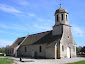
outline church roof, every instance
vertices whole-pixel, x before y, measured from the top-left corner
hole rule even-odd
[[[51,31],[48,31],[44,32],[35,34],[29,35],[28,36],[22,44],[23,45],[28,45],[32,44],[40,39],[49,33]]]
[[[21,38],[17,38],[15,42],[9,47],[7,48],[14,48],[18,46],[19,44],[20,46],[20,44],[24,39],[26,37],[19,37]]]
[[[61,35],[57,35],[53,36],[52,33],[52,31],[49,32],[49,33],[34,43],[32,44],[45,44],[46,42],[47,45],[52,44],[50,45],[54,44],[55,46],[54,42],[55,44],[57,40],[57,43],[61,37]]]
[[[51,44],[52,45],[56,43],[56,41],[58,41],[61,37],[61,35],[57,35],[53,36],[52,33],[52,31],[46,31],[48,32],[44,32],[32,35],[29,35],[26,39],[22,44],[23,45],[32,45],[41,44],[45,44],[50,45]]]
[[[66,10],[61,7],[60,8],[56,10],[55,14],[58,13],[68,13],[67,10]]]

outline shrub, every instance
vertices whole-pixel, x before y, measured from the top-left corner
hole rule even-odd
[[[4,56],[4,53],[3,53],[1,54],[0,55],[0,56]]]

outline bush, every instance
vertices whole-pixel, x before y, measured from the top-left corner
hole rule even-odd
[[[0,56],[4,56],[3,52],[1,55],[0,53]]]

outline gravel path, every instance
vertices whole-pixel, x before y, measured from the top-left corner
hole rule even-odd
[[[23,58],[22,61],[24,62],[20,62],[19,59],[20,58],[8,57],[0,57],[3,58],[15,59],[15,63],[12,64],[62,64],[75,62],[83,60],[85,60],[85,58],[82,58],[78,57],[66,59],[67,58],[63,59],[33,59]]]

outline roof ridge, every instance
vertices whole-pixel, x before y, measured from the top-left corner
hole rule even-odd
[[[20,38],[25,38],[26,36],[22,37],[17,37]]]
[[[44,33],[52,31],[53,30],[49,30],[49,31],[42,32],[34,34],[28,35],[31,36]]]

